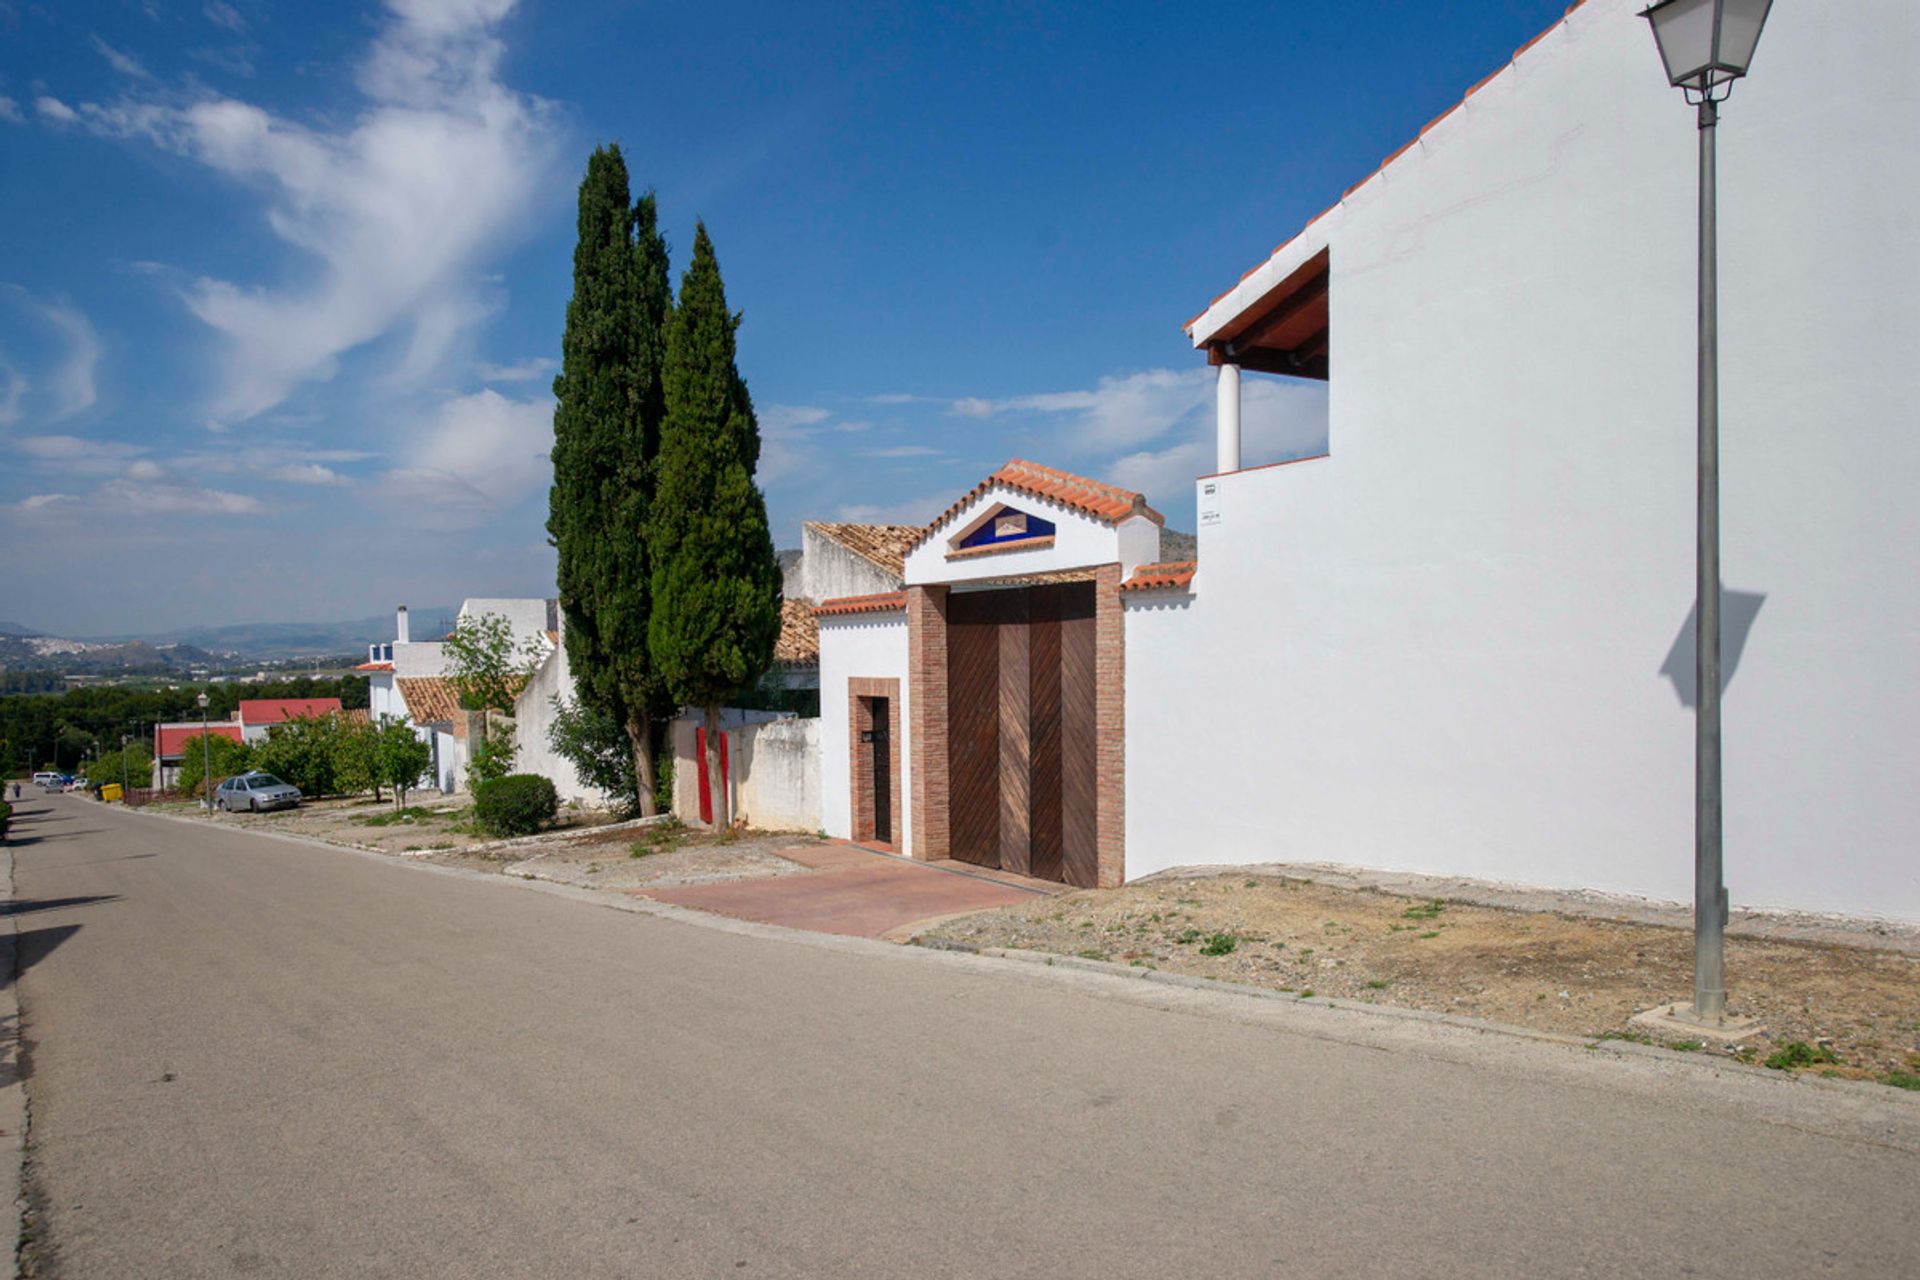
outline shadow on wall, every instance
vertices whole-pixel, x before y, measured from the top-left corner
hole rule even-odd
[[[1730,590],[1721,586],[1721,687],[1723,695],[1733,679],[1755,620],[1766,598],[1765,594]],[[1697,706],[1698,683],[1695,648],[1697,643],[1698,609],[1696,600],[1669,651],[1658,674],[1672,682],[1682,705],[1690,709]]]

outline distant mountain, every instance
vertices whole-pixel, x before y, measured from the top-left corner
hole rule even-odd
[[[1160,538],[1160,558],[1162,562],[1175,562],[1197,559],[1197,537],[1193,534],[1181,532],[1168,528],[1163,528]]]
[[[221,669],[257,663],[363,654],[368,643],[393,639],[395,617],[389,613],[340,622],[257,623],[185,628],[169,632],[73,638],[49,636],[12,623],[0,623],[0,670],[52,670],[75,675],[183,673],[196,667]],[[423,639],[435,619],[450,619],[457,611],[451,607],[413,608],[414,639]]]

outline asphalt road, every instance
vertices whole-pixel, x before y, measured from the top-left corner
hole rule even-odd
[[[13,854],[42,1274],[68,1277],[1155,1276],[1920,1275],[1920,1111],[1909,1097],[1807,1087],[1340,1012],[854,941],[802,941],[623,911],[552,891],[107,809],[79,798],[28,799]]]

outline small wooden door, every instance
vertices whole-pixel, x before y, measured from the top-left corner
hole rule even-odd
[[[872,778],[873,830],[876,840],[891,843],[893,830],[890,755],[890,699],[883,697],[870,698],[871,729],[867,733],[870,739],[870,765]]]

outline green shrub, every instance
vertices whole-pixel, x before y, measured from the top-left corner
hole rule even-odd
[[[528,774],[514,774],[482,783],[474,789],[474,815],[482,829],[493,836],[508,837],[530,834],[551,823],[557,814],[558,796],[552,783],[543,776]]]
[[[1786,1044],[1765,1059],[1764,1066],[1777,1070],[1791,1070],[1819,1064],[1831,1064],[1839,1061],[1832,1050],[1824,1046],[1810,1046],[1800,1041],[1793,1041]]]
[[[1232,933],[1218,932],[1208,937],[1200,949],[1200,954],[1208,956],[1222,956],[1232,953],[1237,947],[1237,939]]]
[[[9,824],[12,811],[12,806],[4,800],[0,800],[0,839],[4,839]]]

